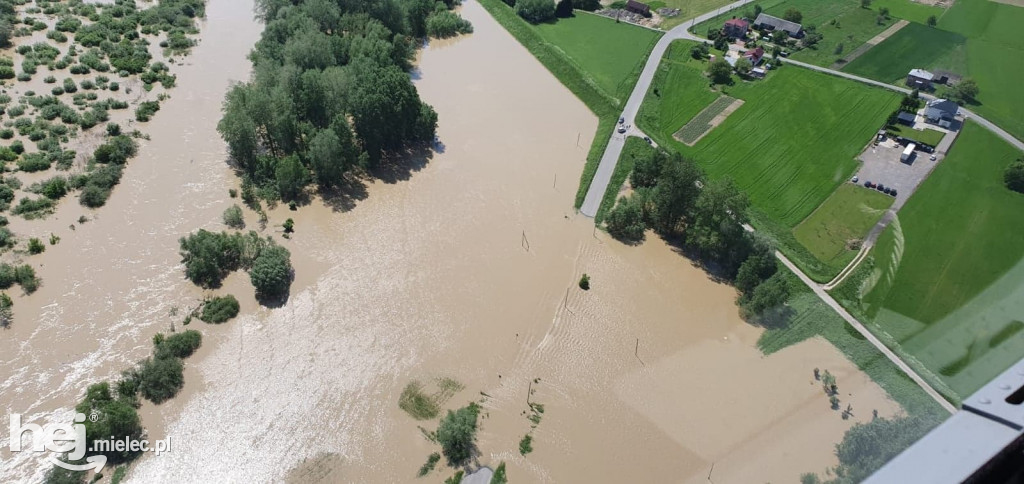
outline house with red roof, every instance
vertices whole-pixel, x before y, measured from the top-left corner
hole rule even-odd
[[[748,50],[743,53],[743,57],[749,60],[753,66],[757,66],[761,61],[763,57],[765,52],[762,47],[758,47]]]
[[[733,18],[724,22],[723,31],[725,35],[734,38],[741,38],[745,37],[749,29],[750,24],[745,20],[737,18]]]

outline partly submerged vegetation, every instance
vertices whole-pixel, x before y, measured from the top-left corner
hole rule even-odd
[[[95,450],[93,444],[94,440],[139,440],[145,434],[138,411],[140,404],[139,396],[158,404],[175,396],[184,385],[183,364],[182,359],[192,355],[201,344],[201,335],[198,331],[189,330],[169,335],[157,334],[153,339],[153,356],[142,361],[135,367],[122,373],[121,378],[112,386],[107,380],[90,385],[82,401],[75,407],[75,411],[90,417],[84,420],[87,448],[86,457],[94,455],[106,455],[109,465],[129,462],[141,456],[142,451],[134,448],[113,448],[105,450]],[[86,471],[74,471],[55,466],[45,475],[46,484],[84,484]],[[72,463],[81,464],[85,463],[85,458]]]
[[[223,279],[229,273],[239,269],[248,271],[258,299],[266,301],[278,300],[287,296],[293,275],[289,251],[275,243],[271,237],[263,238],[253,230],[246,234],[223,232],[217,233],[201,230],[179,240],[186,275],[192,282],[203,287],[212,288],[219,287]]]
[[[419,39],[428,35],[447,36],[470,31],[470,25],[449,10],[455,3],[418,0],[398,4],[381,0],[339,4],[333,2],[260,0],[256,8],[266,27],[250,58],[255,66],[252,81],[233,86],[225,98],[224,115],[217,128],[227,142],[233,163],[246,181],[259,188],[255,192],[267,201],[304,199],[310,182],[328,192],[342,187],[347,173],[388,163],[399,164],[405,156],[434,140],[437,118],[435,111],[420,99],[409,75]]]

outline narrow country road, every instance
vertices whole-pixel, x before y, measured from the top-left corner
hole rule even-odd
[[[643,135],[635,126],[636,115],[645,97],[659,65],[670,44],[676,40],[691,40],[703,43],[707,40],[689,32],[689,28],[723,13],[752,2],[754,0],[741,0],[689,20],[670,30],[660,39],[650,54],[635,86],[621,113],[625,125],[632,127],[626,134],[620,134],[613,130],[580,210],[585,216],[594,217],[599,208],[625,143],[626,137],[633,135]],[[778,58],[782,62],[890,90],[906,94],[911,93],[911,89],[894,85],[807,63],[786,58]],[[1005,140],[1018,149],[1024,151],[1024,143],[986,119],[961,106],[960,111],[967,118],[971,119]],[[921,97],[927,100],[936,99],[931,95],[922,93]]]
[[[776,257],[802,280],[819,297],[871,343],[930,396],[952,415],[957,409],[933,388],[897,355],[887,347],[859,321],[851,315],[818,284],[809,278],[784,255],[776,250]]]
[[[741,0],[686,21],[665,33],[653,49],[621,114],[625,125],[634,126],[636,115],[650,87],[651,83],[663,56],[672,42],[681,39],[698,39],[688,32],[688,28],[718,15],[723,12],[748,4],[755,0]],[[594,217],[599,208],[625,143],[626,137],[640,132],[634,129],[624,134],[613,131],[580,210],[585,216]]]

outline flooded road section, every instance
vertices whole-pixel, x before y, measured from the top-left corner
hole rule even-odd
[[[764,358],[754,345],[761,331],[739,320],[733,287],[717,284],[654,236],[638,248],[619,245],[571,209],[578,179],[597,124],[596,118],[472,0],[461,9],[476,31],[453,42],[434,43],[422,52],[415,81],[422,97],[439,112],[441,150],[392,180],[369,183],[366,198],[343,210],[318,200],[294,213],[282,207],[270,212],[270,232],[287,217],[295,218],[295,236],[281,242],[292,251],[297,276],[288,304],[276,309],[256,308],[246,276],[233,274],[222,291],[240,296],[244,315],[219,327],[196,323],[206,338],[200,354],[186,361],[186,389],[169,403],[142,408],[152,438],[173,437],[172,452],[142,458],[129,473],[130,482],[439,482],[455,472],[444,466],[418,481],[415,472],[438,447],[425,439],[418,427],[434,430],[437,421],[415,421],[396,406],[406,383],[450,376],[466,386],[447,403],[449,409],[484,399],[476,463],[493,466],[506,460],[512,482],[705,482],[713,464],[714,482],[796,481],[800,473],[834,466],[833,446],[854,422],[897,413],[899,407],[828,343],[817,338]],[[19,310],[15,328],[4,335],[4,405],[30,413],[67,413],[88,381],[110,376],[148,353],[151,334],[168,328],[170,306],[184,307],[202,294],[181,278],[176,237],[199,227],[216,227],[234,181],[223,164],[224,148],[214,129],[227,80],[243,77],[249,63],[243,57],[256,36],[245,0],[212,0],[203,42],[180,74],[175,96],[154,122],[167,134],[155,133],[100,216],[53,249],[64,258],[48,259],[41,275],[48,284],[31,298],[44,307],[35,326]],[[814,367],[829,368],[858,412],[844,421],[812,378]],[[518,442],[534,425],[525,416],[528,401],[545,405],[530,455],[520,456]],[[576,287],[582,272],[591,275],[591,291]]]

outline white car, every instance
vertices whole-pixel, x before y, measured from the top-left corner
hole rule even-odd
[[[626,132],[626,128],[624,125],[620,125],[618,128],[618,133],[622,134]]]

